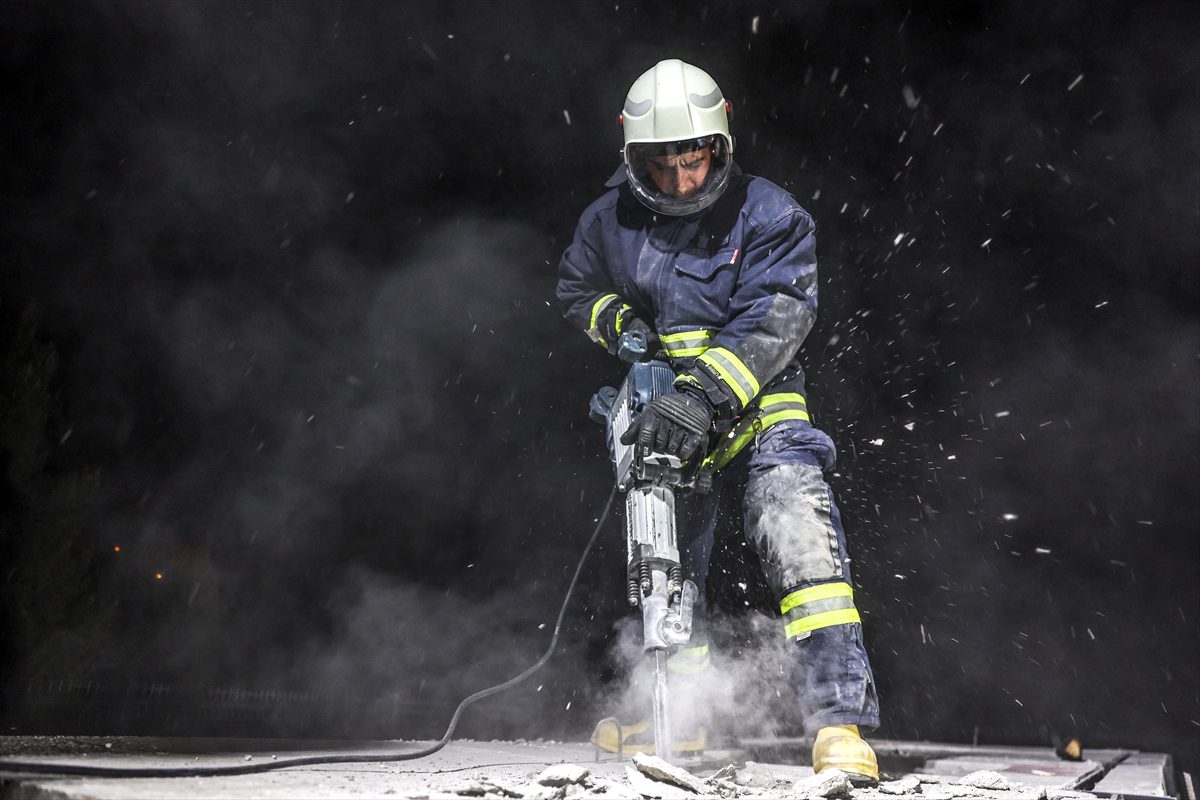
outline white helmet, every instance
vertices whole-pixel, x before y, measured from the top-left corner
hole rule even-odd
[[[624,135],[624,161],[631,189],[641,202],[655,212],[676,216],[692,214],[711,206],[726,188],[731,171],[733,143],[729,133],[728,114],[730,107],[713,78],[701,69],[676,59],[661,61],[638,78],[629,89],[620,119]],[[647,157],[680,155],[710,148],[712,161],[706,178],[701,186],[681,197],[662,192],[650,177],[646,163]]]

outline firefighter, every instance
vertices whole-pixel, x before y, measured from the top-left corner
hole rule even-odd
[[[742,533],[759,558],[767,585],[775,595],[789,649],[791,678],[800,699],[797,714],[814,739],[814,769],[840,768],[864,783],[879,779],[876,757],[859,730],[878,726],[878,702],[853,595],[846,543],[838,508],[822,473],[834,466],[833,441],[812,423],[805,398],[804,374],[796,353],[816,319],[817,287],[814,221],[789,193],[765,179],[742,173],[734,161],[727,100],[707,72],[678,60],[663,60],[639,77],[628,91],[621,116],[624,137],[623,164],[606,184],[610,189],[584,211],[572,241],[560,261],[557,294],[564,317],[613,354],[621,332],[635,328],[646,331],[676,371],[675,392],[657,397],[626,436],[685,459],[705,459],[715,474],[706,520],[681,540],[682,559],[704,595],[719,507],[738,506]],[[598,726],[593,740],[606,749],[635,749],[627,737],[641,729],[607,721]],[[672,657],[671,670],[687,673],[705,668],[709,659],[707,643],[695,642]]]

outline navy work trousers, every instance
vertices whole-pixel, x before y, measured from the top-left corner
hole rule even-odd
[[[689,498],[681,506],[679,538],[683,565],[699,588],[693,644],[706,641],[707,600],[719,580],[728,580],[730,571],[714,568],[714,546],[723,540],[725,553],[744,553],[743,562],[759,562],[752,568],[760,570],[774,612],[783,598],[805,588],[833,582],[851,583],[847,546],[839,512],[821,468],[831,468],[835,451],[827,435],[805,422],[789,420],[764,432],[716,476],[711,494]],[[823,627],[795,636],[788,646],[788,676],[800,706],[796,711],[808,734],[830,724],[854,724],[873,728],[879,725],[878,701],[860,622]],[[782,620],[779,635],[784,635]]]

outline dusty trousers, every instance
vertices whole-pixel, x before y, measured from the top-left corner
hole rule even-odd
[[[780,615],[779,635],[787,637],[785,679],[798,707],[788,710],[809,734],[831,724],[854,724],[873,728],[879,725],[879,709],[874,679],[864,644],[861,622],[854,605],[847,547],[839,510],[822,472],[834,463],[833,445],[826,435],[806,422],[793,421],[773,426],[716,475],[711,494],[688,499],[687,509],[680,517],[681,561],[699,589],[694,643],[706,642],[709,601],[736,572],[714,561],[715,544],[761,577],[758,605],[767,606]]]

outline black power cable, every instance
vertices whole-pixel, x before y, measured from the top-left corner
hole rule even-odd
[[[424,749],[402,753],[388,752],[322,756],[305,756],[234,766],[163,767],[131,768],[74,765],[61,763],[0,760],[0,772],[10,772],[101,777],[116,777],[135,778],[228,776],[261,773],[290,767],[320,764],[406,761],[427,757],[441,750],[449,741],[465,708],[477,701],[504,691],[524,681],[546,664],[555,651],[566,612],[584,565],[611,510],[617,491],[614,486],[592,534],[584,549],[563,599],[548,648],[540,659],[520,674],[500,684],[478,691],[463,699],[457,707],[443,736],[434,744]]]

